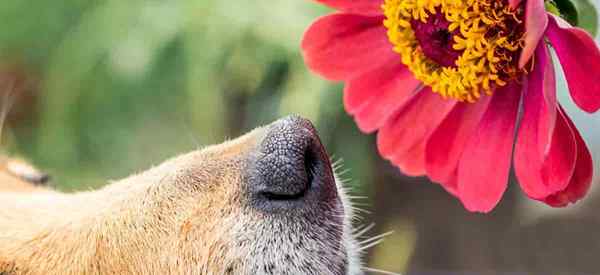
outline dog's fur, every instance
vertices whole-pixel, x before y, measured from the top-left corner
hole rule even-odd
[[[10,168],[11,159],[4,159],[0,169],[0,274],[261,274],[361,274],[359,248],[351,231],[352,208],[338,182],[339,201],[332,207],[317,207],[311,211],[271,214],[259,211],[250,206],[244,194],[246,181],[244,176],[248,158],[263,138],[268,127],[262,127],[234,140],[179,156],[147,171],[110,184],[100,190],[67,194],[34,184],[26,172],[35,173],[34,168],[21,170]]]

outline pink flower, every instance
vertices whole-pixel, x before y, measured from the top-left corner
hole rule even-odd
[[[511,161],[521,187],[527,196],[556,207],[564,206],[583,197],[590,187],[593,171],[591,156],[577,129],[557,101],[554,68],[548,45],[552,46],[565,73],[571,97],[580,109],[590,113],[600,110],[600,51],[591,37],[584,31],[545,11],[543,0],[477,0],[473,1],[409,0],[317,0],[340,11],[318,19],[306,32],[302,44],[305,61],[310,69],[328,79],[345,82],[344,103],[346,111],[353,116],[359,128],[366,133],[377,132],[379,153],[408,175],[417,176],[426,175],[457,197],[469,211],[488,212],[497,205],[507,186]]]

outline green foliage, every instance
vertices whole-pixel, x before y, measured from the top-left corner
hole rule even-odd
[[[595,37],[596,37],[598,29],[598,12],[597,7],[594,6],[590,0],[573,0],[573,4],[574,4],[577,10],[578,18],[578,26],[579,26],[585,29],[589,32]]]
[[[551,1],[547,1],[546,6],[547,10],[555,14],[559,14],[572,25],[584,28],[594,36],[597,34],[598,22],[598,15],[596,7],[588,0],[555,0]]]
[[[368,180],[370,157],[375,152],[367,146],[369,138],[360,134],[342,110],[340,86],[332,86],[307,71],[300,56],[299,44],[303,31],[325,9],[308,1],[238,1],[234,3],[212,0],[144,1],[140,0],[58,0],[52,1],[4,0],[0,6],[3,29],[0,35],[0,63],[21,63],[39,82],[40,103],[34,122],[13,125],[12,149],[33,159],[38,165],[49,169],[61,189],[85,189],[151,166],[171,156],[232,137],[291,113],[298,113],[315,121],[332,154],[345,159],[357,183]]]

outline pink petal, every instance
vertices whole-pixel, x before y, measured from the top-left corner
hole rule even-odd
[[[455,172],[460,158],[469,140],[474,132],[489,104],[490,100],[490,96],[484,96],[474,103],[457,103],[451,111],[429,137],[426,146],[426,168],[427,174],[431,180],[441,183],[447,183]]]
[[[543,199],[552,194],[565,189],[568,185],[574,170],[577,153],[576,141],[574,136],[563,116],[557,116],[553,130],[550,144],[543,146],[539,144],[542,125],[541,121],[548,119],[547,110],[543,98],[542,91],[529,88],[524,98],[524,110],[515,147],[514,158],[515,173],[524,192],[530,197],[536,199]],[[544,153],[541,148],[548,148]]]
[[[539,44],[536,50],[534,70],[529,75],[527,91],[524,97],[523,106],[524,112],[515,147],[515,153],[514,158],[515,170],[523,188],[529,196],[538,198],[546,196],[550,192],[543,186],[537,189],[541,176],[542,163],[549,151],[556,123],[556,116],[557,108],[554,73],[550,55],[545,44]]]
[[[383,0],[315,0],[338,10],[350,13],[355,13],[367,15],[379,15],[383,13],[382,8]]]
[[[349,114],[354,115],[364,108],[367,104],[375,98],[380,96],[385,90],[389,90],[393,85],[402,89],[404,80],[414,78],[406,66],[401,63],[401,59],[397,56],[390,56],[389,60],[383,64],[378,68],[366,73],[347,82],[344,91],[344,107]]]
[[[363,132],[368,133],[372,132],[380,128],[393,113],[411,98],[421,87],[421,82],[415,79],[411,72],[395,57],[396,59],[377,69],[349,81],[345,88],[345,105],[348,112],[353,115],[358,126]]]
[[[556,192],[567,187],[574,171],[577,154],[577,146],[575,137],[564,117],[559,115],[557,119],[550,147],[545,159],[543,161],[543,165],[541,171],[541,178],[547,185],[549,190]]]
[[[406,175],[414,177],[422,176],[426,175],[425,164],[424,144],[418,144],[400,155],[395,155],[388,159]]]
[[[538,110],[540,113],[540,120],[538,120],[538,141],[539,151],[542,157],[548,152],[555,124],[557,111],[556,86],[556,82],[554,68],[550,54],[546,45],[542,42],[536,49],[535,63],[533,72],[529,75],[528,84],[528,90],[534,90],[535,95],[538,95],[536,91],[541,91],[543,96],[543,102],[539,102],[542,109]]]
[[[458,173],[456,168],[454,171],[445,182],[441,182],[440,185],[449,193],[454,196],[460,199],[460,195],[458,189]]]
[[[347,80],[380,66],[392,56],[400,57],[392,49],[392,45],[388,40],[385,28],[382,23],[384,17],[370,17],[353,14],[334,14],[322,17],[312,24],[304,35],[301,47],[302,47],[305,62],[310,69],[330,80]]]
[[[427,87],[422,90],[412,97],[402,108],[395,112],[380,130],[377,137],[378,148],[381,155],[385,158],[389,160],[406,174],[413,176],[424,175],[425,171],[425,161],[424,157],[426,140],[430,134],[439,124],[456,103],[455,100],[444,99]]]
[[[548,24],[548,19],[544,4],[544,0],[527,0],[525,5],[525,24],[524,45],[519,62],[519,67],[522,68],[527,64],[532,56],[539,42],[540,42]]]
[[[521,85],[511,83],[495,91],[488,108],[475,131],[461,157],[458,168],[458,194],[466,209],[476,212],[488,212],[494,208],[500,200],[507,186],[511,160],[512,147],[514,138],[514,133],[521,94]]]
[[[557,54],[566,77],[571,96],[576,104],[584,111],[592,113],[600,109],[600,51],[597,45],[589,34],[580,28],[571,27],[563,20],[550,14],[548,29],[546,34]]]
[[[593,162],[589,151],[583,139],[573,123],[562,109],[560,107],[560,114],[566,120],[576,139],[577,147],[577,158],[574,172],[567,188],[557,193],[545,198],[543,202],[555,207],[562,207],[567,205],[570,203],[574,203],[586,195],[590,188],[593,176]]]
[[[514,10],[515,9],[518,7],[522,0],[509,0],[509,4],[510,8]]]

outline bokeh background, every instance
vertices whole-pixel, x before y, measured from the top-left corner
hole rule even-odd
[[[368,197],[358,202],[365,211],[358,223],[375,223],[371,236],[392,231],[382,243],[368,250],[367,263],[369,267],[407,274],[600,274],[600,182],[596,183],[590,195],[578,204],[564,209],[555,209],[527,200],[514,181],[497,209],[489,215],[467,213],[458,201],[424,178],[407,178],[378,156],[373,135],[362,135],[343,110],[341,85],[327,82],[312,74],[304,67],[299,48],[302,33],[313,19],[331,11],[309,0],[251,1],[188,0],[55,0],[49,1],[1,0],[0,8],[0,93],[11,91],[17,95],[2,136],[2,151],[25,157],[52,174],[56,188],[67,191],[87,190],[152,166],[171,156],[236,136],[288,114],[299,114],[313,121],[333,158],[343,160],[347,181],[354,195]],[[590,115],[578,111],[567,96],[563,80],[560,92],[562,102],[581,130],[596,159],[600,160],[600,114]]]

